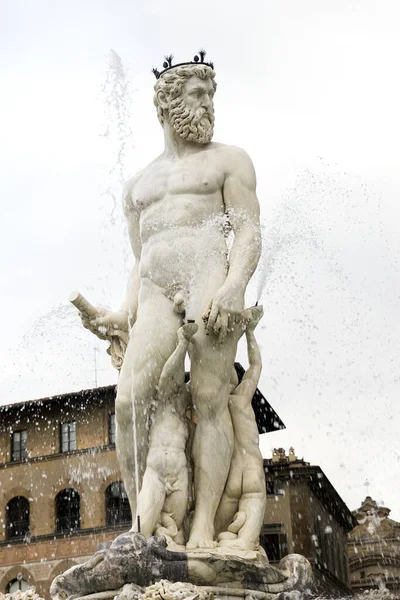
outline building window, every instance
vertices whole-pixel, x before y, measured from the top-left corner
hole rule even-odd
[[[275,481],[273,480],[266,480],[266,494],[269,495],[276,495],[276,488]]]
[[[106,511],[106,526],[110,527],[120,525],[127,523],[131,523],[132,517],[129,503],[123,482],[119,481],[118,482],[114,482],[107,488],[105,493]]]
[[[269,561],[280,561],[288,552],[286,534],[278,533],[271,533],[263,531],[260,538],[260,542],[266,553]]]
[[[365,570],[361,570],[363,571],[360,571],[360,579],[365,579]]]
[[[7,584],[6,589],[6,593],[11,594],[15,592],[20,591],[24,592],[28,590],[30,587],[27,581],[25,580],[21,577],[14,579]]]
[[[72,488],[67,488],[58,493],[56,497],[56,533],[69,533],[78,530],[80,527],[80,498],[78,493]]]
[[[20,461],[25,459],[27,455],[27,430],[22,430],[20,431],[16,431],[12,433],[11,461]]]
[[[109,424],[108,422],[109,428],[108,426],[109,434],[109,444],[111,445],[115,445],[115,413],[113,413],[109,415]]]
[[[10,500],[6,507],[7,539],[24,538],[29,532],[29,514],[30,510],[29,505],[29,501],[25,498],[21,496],[17,496]]]
[[[61,452],[68,452],[76,449],[76,422],[71,422],[67,423],[61,423]]]

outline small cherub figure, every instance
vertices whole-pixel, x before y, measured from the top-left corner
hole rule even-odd
[[[243,315],[246,326],[246,332],[249,367],[245,373],[239,386],[237,375],[235,370],[231,381],[232,390],[229,400],[229,407],[234,430],[234,447],[230,470],[225,488],[216,516],[216,531],[223,532],[218,535],[219,546],[233,547],[246,550],[253,550],[259,548],[259,537],[264,517],[266,502],[265,480],[263,466],[263,460],[259,447],[259,435],[254,413],[251,402],[257,387],[262,367],[261,354],[253,332],[263,315],[263,309],[261,305],[244,310]]]
[[[185,358],[192,338],[199,328],[196,323],[187,323],[177,331],[178,345],[163,367],[157,390],[158,402],[149,437],[149,446],[142,488],[140,493],[138,507],[140,512],[141,532],[146,538],[152,535],[164,535],[168,541],[183,542],[182,525],[188,507],[188,470],[185,450],[189,435],[189,421],[185,414],[191,403],[190,393],[185,380]]]

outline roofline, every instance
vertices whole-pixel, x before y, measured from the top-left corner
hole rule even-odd
[[[22,402],[18,402],[4,405],[0,405],[0,412],[28,405],[41,405],[53,402],[64,399],[71,398],[75,398],[79,396],[84,396],[92,394],[98,392],[104,392],[108,390],[115,389],[116,384],[112,384],[110,385],[84,389],[73,392],[69,392],[52,396],[35,399],[27,400]]]

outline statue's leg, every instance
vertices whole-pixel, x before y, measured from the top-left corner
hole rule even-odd
[[[239,502],[242,492],[242,484],[243,474],[242,457],[238,450],[237,446],[235,441],[228,478],[216,515],[215,522],[215,536],[222,532],[226,532],[234,517],[238,510]]]
[[[198,415],[198,421],[193,446],[193,451],[195,478],[195,514],[187,548],[214,547],[214,519],[226,483],[231,461],[234,440],[232,423],[228,407],[232,366],[235,358],[238,339],[235,333],[228,335],[222,345],[214,334],[206,335],[203,325],[194,338],[191,356],[191,391],[195,408]]]
[[[128,496],[134,521],[136,512],[136,495],[134,430],[136,435],[139,481],[139,490],[141,487],[143,474],[145,469],[148,446],[148,432],[151,414],[154,410],[156,398],[156,389],[164,364],[176,347],[176,332],[182,324],[182,318],[173,309],[173,303],[163,294],[161,289],[147,280],[142,280],[139,292],[139,308],[136,322],[131,333],[118,384],[115,410],[116,414],[116,448],[122,476]],[[133,402],[135,413],[135,425],[133,418]]]
[[[143,483],[139,498],[139,503],[141,530],[139,531],[146,537],[150,537],[153,533],[162,511],[166,495],[166,488],[164,484],[161,480],[158,473],[152,467],[147,467],[143,479]],[[131,528],[137,532],[137,524],[133,523]]]

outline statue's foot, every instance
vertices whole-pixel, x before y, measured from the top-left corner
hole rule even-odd
[[[219,544],[218,542],[219,547],[234,548],[244,550],[257,550],[259,545],[244,538],[228,539],[224,539],[220,539]]]
[[[246,521],[246,513],[243,511],[239,511],[235,514],[234,519],[234,520],[228,527],[228,531],[237,534],[239,531],[243,526]]]
[[[180,328],[179,328],[177,333],[178,341],[181,342],[183,341],[190,342],[191,339],[195,334],[198,330],[198,325],[195,323],[186,323]]]
[[[186,550],[191,550],[200,548],[205,549],[211,549],[215,548],[219,544],[212,539],[212,535],[204,531],[200,532],[192,531],[189,539],[186,545]]]

